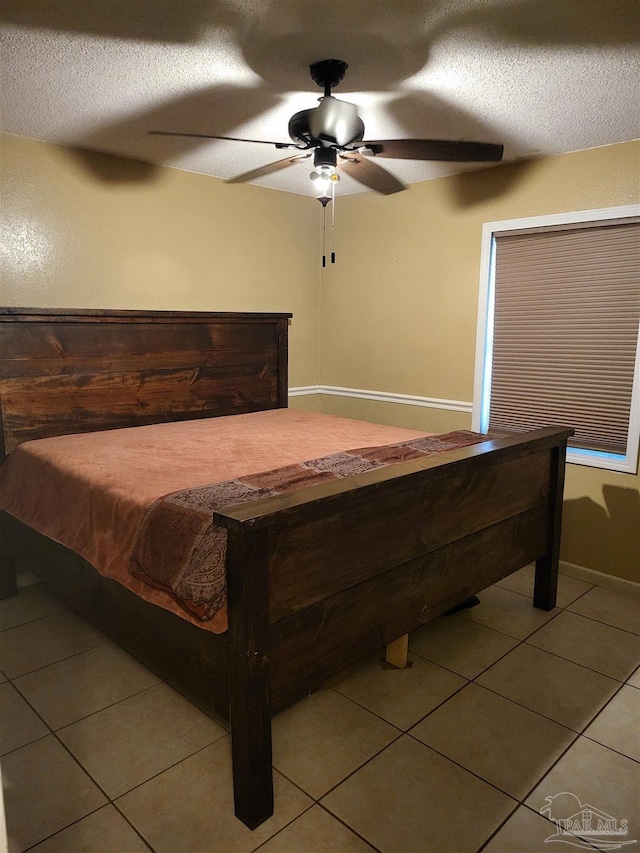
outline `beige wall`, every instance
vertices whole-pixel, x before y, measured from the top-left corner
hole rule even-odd
[[[387,198],[368,193],[338,200],[337,264],[323,274],[321,305],[321,384],[464,401],[472,401],[482,223],[490,221],[633,203],[639,199],[639,142],[600,148],[416,184],[406,192]],[[564,560],[619,576],[640,580],[640,501],[638,476],[612,473],[571,465],[567,470],[566,517],[562,555]],[[323,396],[323,410],[435,430],[469,427],[471,418],[466,414]]]
[[[304,385],[318,382],[318,305],[320,276],[316,200],[250,186],[229,186],[214,178],[12,136],[0,137],[1,172],[0,227],[0,304],[30,307],[86,307],[209,310],[291,311],[295,315],[291,328],[291,384]]]

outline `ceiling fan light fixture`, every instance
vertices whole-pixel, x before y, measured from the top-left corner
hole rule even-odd
[[[312,182],[318,198],[323,206],[326,206],[333,197],[335,184],[340,180],[340,177],[331,166],[321,166],[310,173],[310,178]]]

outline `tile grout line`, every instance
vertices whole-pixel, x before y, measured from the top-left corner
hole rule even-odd
[[[175,767],[184,761],[189,759],[218,742],[228,735],[228,732],[224,732],[220,737],[213,740],[164,768],[158,771],[146,779],[136,784],[131,788],[119,794],[113,798],[109,797],[109,801],[120,810],[117,804],[117,800],[129,794],[161,775],[165,772]]]
[[[0,765],[3,760],[12,755],[19,750],[36,743],[48,737],[54,733],[49,729],[48,729],[46,733],[35,738],[31,740],[0,755]]]
[[[626,684],[626,680],[610,674],[597,670],[592,667],[563,656],[557,652],[552,651],[548,649],[537,646],[529,641],[531,636],[522,642],[532,648],[542,651],[554,657],[579,666],[595,674],[608,678],[621,684]],[[627,677],[631,677],[632,673]]]
[[[134,831],[137,834],[152,853],[155,853],[155,849],[142,833],[135,825],[119,807],[115,802],[110,800],[110,804],[113,806],[116,811],[126,822]]]
[[[626,682],[621,684],[615,692],[595,715],[585,727],[580,734],[587,739],[609,750],[633,761],[640,763],[637,759],[635,759],[630,756],[620,752],[605,744],[603,744],[591,737],[585,734],[586,731],[595,721],[617,697],[621,693],[623,688],[629,686]]]
[[[587,740],[620,756],[637,764],[640,764],[640,759],[637,759],[606,744],[604,744],[583,732],[578,736]],[[598,714],[598,717],[605,709],[604,707]],[[595,721],[595,717],[594,719],[590,725]]]
[[[538,812],[525,802],[550,774],[557,765],[578,742],[585,735],[581,734],[576,734],[576,736],[566,748],[560,753],[556,759],[527,792],[523,798],[519,800],[518,805],[514,811],[489,837],[478,850],[477,853],[481,853],[489,843],[513,816],[519,807],[523,807],[534,813],[544,817],[539,811]],[[545,818],[549,822],[550,826],[553,825],[553,821]],[[615,752],[614,749],[609,751]],[[604,748],[610,749],[608,746]]]
[[[626,683],[627,682],[620,682],[616,679],[612,679],[620,684],[613,694],[585,725],[580,731],[578,731],[562,724],[557,721],[526,706],[507,697],[505,697],[490,688],[489,688],[484,685],[477,684],[477,686],[482,687],[508,701],[510,701],[519,706],[539,716],[549,720],[557,725],[559,725],[571,732],[575,735],[567,746],[550,766],[542,775],[529,791],[528,791],[523,799],[519,801],[519,805],[524,805],[524,801],[528,798],[535,789],[549,774],[557,764],[566,754],[579,740],[582,737],[586,737],[583,733],[604,710],[608,705],[618,694]],[[536,629],[525,638],[519,641],[516,646],[515,646],[479,673],[467,683],[476,683],[476,679],[480,677],[485,672],[492,668],[498,662],[506,657],[514,651],[520,646],[527,643],[527,640],[538,631],[541,630],[562,612],[567,608],[559,608],[559,612],[557,613],[543,625]],[[432,749],[446,759],[453,762],[455,764],[487,784],[491,785],[499,791],[508,796],[513,797],[505,791],[462,765],[460,765],[453,759],[443,753],[441,753],[433,747],[425,744],[416,737],[411,734],[411,730],[405,732],[417,742]],[[468,685],[464,685],[460,689],[450,696],[422,718],[414,727],[416,726],[433,713],[440,707],[441,707],[463,689]],[[479,849],[478,853],[483,849],[515,812],[516,808],[502,823]],[[555,656],[570,663],[576,663],[571,661],[558,655]],[[601,746],[608,749],[612,752],[618,752],[605,745],[599,744]],[[591,590],[586,590],[582,595],[573,600],[576,601]],[[625,756],[623,757],[632,758],[629,756]],[[591,617],[582,617],[586,619]],[[492,628],[489,630],[498,630]],[[577,664],[575,665],[582,666],[581,664]],[[582,668],[589,669],[588,667],[584,667]],[[467,620],[471,622],[475,620]],[[489,626],[481,626],[485,628]],[[592,740],[590,737],[586,739]],[[575,615],[581,615],[580,613]],[[598,621],[597,619],[592,621]],[[614,625],[609,627],[615,627]],[[516,637],[511,639],[517,639]],[[595,670],[589,670],[595,672]],[[539,650],[540,651],[546,651],[544,650]],[[534,648],[538,648],[533,646],[532,646]],[[592,741],[597,743],[597,741]],[[603,673],[596,673],[599,674]]]
[[[567,662],[572,663],[583,668],[593,672],[597,674],[610,679],[617,682],[621,687],[628,682],[620,682],[619,679],[614,678],[611,676],[605,675],[589,668],[583,665],[570,660],[559,655],[555,655],[555,654],[539,648],[527,642],[529,638],[542,629],[560,615],[566,608],[559,608],[557,613],[552,616],[549,620],[529,634],[523,639],[518,641],[517,644],[503,655],[498,658],[483,670],[477,674],[471,679],[469,679],[469,683],[476,683],[480,686],[503,698],[507,699],[515,704],[528,710],[554,722],[559,725],[562,725],[566,728],[572,731],[576,731],[574,729],[570,729],[570,727],[566,726],[551,718],[539,712],[529,708],[521,703],[509,698],[504,696],[491,688],[484,685],[479,684],[477,681],[478,678],[485,673],[499,662],[505,658],[510,654],[515,651],[521,646],[526,644],[532,648],[536,648],[538,651],[542,651]],[[619,691],[619,687],[614,693],[596,713],[595,715],[586,726],[577,733],[579,735],[584,731],[587,726],[591,724],[597,715],[601,713],[604,709]],[[572,604],[592,590],[587,590],[575,599],[570,603]],[[433,712],[429,712],[428,714],[419,721],[420,722],[427,717]],[[493,630],[498,633],[502,633],[493,628],[488,629]],[[511,639],[519,640],[517,638],[511,637]],[[481,626],[487,628],[489,626]],[[475,621],[473,620],[466,620],[469,621]],[[615,627],[614,625],[609,627]],[[591,618],[589,617],[583,617],[586,618]],[[434,711],[437,709],[433,709]],[[630,674],[633,675],[633,673]]]
[[[13,631],[14,628],[20,628],[24,625],[33,625],[34,622],[42,622],[43,619],[47,619],[51,616],[57,616],[61,613],[72,613],[75,617],[75,613],[63,604],[59,610],[55,610],[50,613],[44,613],[40,616],[36,616],[23,622],[18,622],[14,625],[10,625],[6,628],[0,628],[0,634],[4,634],[8,631]],[[12,598],[3,598],[2,601],[15,601],[20,594],[20,589]],[[42,588],[49,594],[43,584]]]
[[[597,715],[599,715],[624,685],[623,683],[617,682],[617,687],[614,692],[595,713],[593,717],[588,718],[589,720],[582,729],[576,730],[563,723],[561,723],[545,714],[530,708],[518,701],[505,696],[489,686],[477,683],[478,686],[514,704],[550,721],[571,731],[576,733],[576,735],[581,735],[587,726],[591,724]],[[475,681],[470,683],[476,683]]]
[[[364,762],[352,771],[350,772],[338,782],[332,786],[319,797],[317,801],[319,805],[323,805],[321,801],[341,785],[367,765],[383,752],[394,744],[406,734],[405,732],[399,731],[397,736],[391,741],[372,755]]]
[[[461,677],[467,678],[469,682],[473,681],[501,660],[502,660],[524,643],[526,638],[524,639],[520,639],[504,633],[492,628],[483,625],[482,628],[493,631],[501,636],[505,636],[517,643],[503,654],[502,654],[491,663],[471,678],[462,675],[453,670],[447,668],[440,664],[436,664],[436,662],[424,657],[424,656],[410,648],[411,652],[428,661],[442,667],[448,671]],[[477,625],[473,620],[466,619],[465,622],[471,622]],[[552,620],[550,618],[546,624]],[[531,634],[526,636],[531,636],[535,631]],[[551,618],[555,618],[555,616]]]
[[[631,636],[636,637],[640,637],[639,633],[621,627],[591,616],[587,616],[584,614],[566,608],[567,612],[580,617],[590,619],[595,622],[599,624],[607,626],[623,632]]]
[[[502,584],[502,581],[498,581],[492,585],[511,592],[512,592],[527,598],[532,598],[533,593],[523,592]],[[572,605],[577,600],[585,595],[598,585],[594,584],[589,584],[583,580],[582,583],[587,583],[589,588],[580,593],[573,599],[565,605],[555,605],[560,607],[560,609],[565,609]],[[564,575],[558,574],[558,584],[561,577],[571,577]],[[518,573],[516,572],[506,576],[507,577],[513,577],[513,575]]]
[[[55,837],[86,818],[107,807],[110,803],[111,802],[104,803],[80,817],[75,819],[68,824],[64,826],[52,833],[40,839],[28,847],[23,849],[21,853],[27,853],[39,845],[50,839]]]
[[[115,701],[110,703],[99,709],[76,719],[70,722],[56,728],[46,723],[52,733],[58,732],[70,727],[78,723],[88,719],[103,711],[113,707],[134,697],[140,695],[165,682],[159,681],[158,682]],[[16,689],[25,701],[35,710],[35,708],[24,693],[20,689],[18,685],[12,682],[12,686]]]
[[[319,802],[317,804],[324,812],[344,826],[369,846],[376,853],[381,853],[380,848],[376,847],[373,843],[350,826],[338,816],[333,813],[325,806]]]
[[[516,641],[516,645],[497,658],[491,663],[471,678],[466,677],[460,673],[446,667],[441,664],[427,658],[422,655],[410,647],[410,652],[432,664],[440,667],[453,674],[466,679],[468,683],[476,683],[476,679],[493,667],[493,666],[513,652],[522,645],[526,643],[528,639],[551,622],[561,614],[566,608],[557,608],[558,612],[552,615],[545,623],[534,630],[524,638],[521,639],[508,634],[500,630],[480,623],[458,614],[452,614],[453,618],[465,619],[466,622],[470,622],[479,627],[492,631],[501,636],[505,636],[512,640]],[[426,714],[415,723],[414,726],[421,722],[432,713],[440,707],[462,689],[468,685],[464,685],[441,703]],[[515,593],[531,601],[531,605],[533,608],[533,595],[527,595],[519,593]],[[571,602],[571,604],[578,600],[581,596],[586,594],[589,590],[587,590]],[[429,625],[428,621],[425,625]],[[516,702],[515,702],[515,704],[521,704]],[[515,591],[509,590],[509,591],[513,592]],[[562,659],[566,660],[568,659],[562,658]],[[483,684],[478,686],[484,686]],[[495,695],[501,695],[500,693]],[[507,698],[506,696],[501,698]],[[508,701],[514,701],[513,699]],[[531,708],[526,710],[532,710]]]
[[[364,767],[388,749],[400,740],[403,736],[410,737],[414,742],[425,749],[427,749],[449,762],[480,781],[512,800],[516,804],[515,808],[517,808],[522,802],[493,783],[474,772],[467,767],[465,767],[454,759],[433,747],[425,743],[407,731],[408,732],[401,732],[398,737],[389,743],[375,754],[370,757],[365,763],[361,765],[346,776],[340,781],[322,795],[322,798],[326,797],[338,788],[345,782],[357,773]],[[333,816],[333,812],[319,800],[317,800],[318,805],[322,806]],[[570,745],[573,745],[580,735],[576,734],[575,738]],[[541,781],[546,776],[548,771],[545,772],[539,781]]]
[[[409,732],[405,733],[415,741],[415,742],[439,755],[448,761],[492,788],[519,804],[521,802],[517,797],[501,788],[496,784],[486,779],[467,767],[461,764],[455,759],[445,754],[435,747],[425,743]]]
[[[412,735],[410,730],[404,731],[399,729],[399,734],[391,741],[371,756],[362,764],[350,772],[334,785],[321,795],[318,799],[314,800],[315,803],[325,809],[333,817],[340,820],[337,815],[330,811],[329,807],[324,804],[322,800],[339,787],[350,778],[364,768],[368,764],[383,753],[404,736],[408,736],[421,747],[430,750],[439,755],[447,761],[453,764],[466,773],[476,778],[483,783],[490,786],[500,793],[512,800],[516,803],[516,809],[522,802],[515,797],[494,784],[458,762],[454,759],[433,747],[421,741],[414,735]],[[302,788],[283,772],[279,770],[277,771],[308,796],[312,796]],[[575,735],[568,748],[580,737],[580,734],[570,729],[566,729]],[[351,831],[358,835],[358,833],[351,827],[347,823],[343,824],[348,827]],[[440,708],[449,700],[446,699],[436,707]],[[464,685],[456,691],[456,693],[460,692],[466,685]],[[424,719],[431,713],[437,709],[435,707],[434,710],[421,719]],[[545,771],[541,779],[545,776],[548,771]],[[364,838],[367,843],[371,845],[371,842]],[[358,703],[354,703],[361,707],[365,707],[358,704]],[[389,722],[383,718],[379,718],[387,722]],[[449,698],[452,698],[453,694]]]
[[[501,698],[507,699],[509,697],[505,697],[490,688],[486,687],[476,682],[476,678],[477,679],[484,674],[494,666],[520,647],[526,643],[526,639],[534,634],[539,629],[535,629],[534,631],[525,638],[520,640],[517,638],[511,637],[509,638],[516,641],[516,645],[500,656],[486,667],[476,674],[473,678],[467,679],[467,684],[477,684],[477,686],[484,687],[489,690],[496,695],[501,696]],[[430,711],[414,724],[415,727],[424,720],[434,712],[445,703],[449,699],[453,697],[454,693],[435,708]],[[534,711],[526,706],[512,699],[507,700],[510,701],[519,706],[538,714],[546,719],[551,719],[542,714],[536,711]],[[547,624],[559,614],[554,614],[545,624]],[[459,691],[463,689],[468,685],[463,685],[456,693],[461,692]],[[495,629],[491,628],[488,630],[493,630],[497,633],[503,634]],[[453,670],[449,670],[447,671],[454,672]],[[558,721],[552,720],[553,723]],[[489,626],[481,626],[487,628]],[[434,663],[432,660],[428,662]],[[466,620],[469,621],[474,621],[472,620]],[[503,635],[506,636],[511,636],[509,635]],[[456,674],[460,673],[453,673]]]
[[[24,850],[23,853],[27,853],[39,845],[50,839],[54,838],[85,819],[98,812],[111,806],[115,808],[117,812],[135,832],[149,850],[155,853],[154,848],[152,848],[138,830],[116,806],[110,799],[109,801],[68,824],[55,832],[38,841],[34,844]]]
[[[411,724],[408,729],[404,729],[400,726],[394,723],[352,698],[342,693],[335,687],[328,688],[336,693],[342,698],[346,699],[355,705],[371,714],[387,724],[392,726],[397,729],[402,733],[406,733],[421,721],[424,717]],[[461,678],[467,683],[461,685],[451,694],[439,703],[425,715],[425,717],[439,708],[455,695],[465,688],[471,681],[462,676],[436,664],[431,661],[426,662],[453,674]]]
[[[123,813],[116,803],[116,799],[129,793],[157,776],[196,754],[212,745],[223,738],[228,733],[223,731],[219,738],[213,740],[188,755],[184,756],[179,761],[175,762],[142,782],[130,789],[120,794],[115,798],[110,797],[109,795],[89,771],[62,740],[58,735],[56,731],[51,728],[31,704],[27,698],[23,697],[26,703],[42,721],[48,730],[49,734],[23,745],[23,746],[11,751],[13,752],[30,745],[49,736],[53,736],[57,741],[71,757],[75,764],[77,764],[83,772],[92,782],[94,784],[107,800],[107,803],[104,803],[97,808],[75,820],[61,828],[51,835],[55,835],[73,825],[89,815],[109,804],[113,805],[126,821],[131,824],[132,827],[138,835],[141,835],[137,828],[133,825]],[[151,687],[139,692],[140,693],[147,692]],[[41,839],[35,844],[39,844],[46,839]],[[146,845],[147,844],[146,840],[141,836]],[[62,732],[62,729],[57,730]],[[151,686],[157,686],[156,684]],[[138,693],[133,695],[139,695]],[[125,699],[120,701],[126,701]],[[119,704],[118,702],[113,704]],[[86,717],[82,719],[88,719]],[[48,838],[53,836],[47,836]]]
[[[256,853],[290,826],[296,821],[312,809],[318,803],[312,799],[312,802],[297,815],[290,820],[273,834],[260,843],[255,847],[251,849],[250,853]]]
[[[64,748],[74,761],[107,799],[107,803],[102,804],[99,808],[103,808],[108,805],[112,805],[117,811],[135,831],[142,839],[149,849],[154,850],[151,846],[133,823],[127,818],[118,805],[117,800],[121,797],[140,787],[178,764],[207,748],[220,739],[214,740],[177,761],[130,789],[113,798],[109,795],[92,775],[89,771],[71,751],[63,741],[58,737],[56,732],[52,731],[52,734]],[[89,815],[87,814],[70,824],[57,831],[61,832]],[[90,814],[100,809],[94,809]]]
[[[477,848],[476,853],[481,853],[486,847],[501,830],[511,819],[522,805],[517,802],[515,807],[499,825],[496,829],[492,831],[488,838]]]
[[[46,721],[32,704],[26,699],[15,685],[10,680],[9,682],[12,687],[43,724],[47,730],[47,734],[38,737],[6,753],[4,753],[2,757],[12,754],[18,750],[30,745],[49,736],[53,731]]]
[[[107,794],[91,775],[87,771],[75,756],[60,739],[29,701],[26,697],[22,696],[23,700],[42,721],[50,733],[18,748],[21,749],[31,745],[50,736],[54,738],[70,756],[73,761],[98,789],[103,796],[107,799],[107,803],[103,803],[98,807],[61,828],[47,837],[48,838],[63,831],[69,826],[74,824],[108,804],[112,801]],[[41,838],[35,844],[39,844],[47,839]],[[37,845],[30,845],[32,847]],[[18,691],[21,696],[23,695]]]
[[[28,619],[26,621],[17,623],[4,628],[0,628],[0,635],[12,630],[28,625],[45,620],[45,619],[64,613],[71,613],[74,612],[63,606],[60,610],[58,610]],[[10,601],[14,599],[1,599]],[[17,599],[17,596],[13,597]]]
[[[557,612],[545,611],[546,612],[551,613],[550,617],[541,625],[531,630],[525,638],[515,637],[505,631],[498,628],[492,627],[490,629],[503,636],[508,637],[513,640],[517,640],[519,643],[524,642],[525,639],[547,625],[560,615],[564,609],[556,607]],[[483,628],[489,628],[489,626],[463,615],[459,617],[466,621]],[[532,610],[533,608],[533,604],[531,604]]]
[[[324,798],[338,788],[352,776],[359,771],[371,761],[399,740],[403,736],[411,737],[412,740],[421,747],[431,751],[438,755],[484,784],[492,788],[515,803],[514,807],[507,817],[504,822],[510,818],[521,804],[518,800],[492,783],[460,764],[458,762],[419,740],[414,736],[410,732],[403,732],[389,744],[369,759],[362,765],[347,776],[324,794],[321,796]],[[324,808],[334,817],[338,818],[325,804],[318,800],[318,805]],[[344,824],[350,829],[354,831],[348,824]]]
[[[288,822],[275,833],[251,850],[250,853],[257,853],[269,843],[304,815],[316,806],[347,829],[370,847],[376,853],[381,853],[381,851],[367,839],[337,816],[332,813],[319,801],[312,798],[312,803],[299,814]],[[295,785],[288,777],[284,777],[290,782]],[[306,796],[312,796],[305,792]]]
[[[631,631],[593,617],[568,609],[574,606],[578,602],[596,589],[602,589],[611,592],[611,590],[607,590],[607,588],[594,584],[591,588],[580,595],[564,608],[561,608],[574,615],[575,615],[590,619],[595,622],[620,630],[637,637],[640,636],[638,632]],[[632,598],[629,596],[625,596],[618,593],[622,598]],[[630,599],[640,603],[640,599],[635,598]]]
[[[557,826],[554,821],[544,816],[538,811],[535,810],[523,802],[522,806],[529,811],[542,817],[552,826]],[[582,848],[585,849],[595,851],[595,853],[604,849],[596,846],[589,842],[587,846]],[[582,837],[578,835],[572,835],[580,841],[585,841]]]
[[[3,671],[9,681],[13,682],[22,677],[42,670],[48,667],[76,657],[86,652],[94,650],[110,643],[114,645],[110,639],[105,636],[105,641],[89,647],[78,652],[73,653],[56,660],[50,661],[46,664],[34,668],[34,669],[12,676],[7,675],[6,670]],[[32,622],[24,624],[33,624]]]
[[[526,801],[550,774],[565,756],[578,742],[582,738],[586,737],[583,733],[602,712],[606,707],[618,694],[624,685],[620,685],[620,687],[584,728],[582,732],[578,732],[571,742],[558,756],[555,760],[549,767],[527,792],[523,798],[519,801],[518,807],[523,806],[531,811],[535,814],[541,814],[526,804]],[[502,828],[508,822],[505,820],[484,843],[477,853],[480,853]],[[623,754],[603,744],[597,744],[604,748],[619,755]],[[514,815],[515,811],[507,819],[508,820]],[[623,756],[627,759],[631,756]],[[549,821],[550,825],[554,822]],[[592,738],[586,738],[588,741]]]
[[[529,642],[533,636],[542,630],[563,612],[568,613],[579,618],[587,619],[611,628],[614,630],[624,630],[600,621],[590,617],[584,616],[568,609],[568,607],[575,603],[592,590],[588,590],[577,598],[566,607],[561,609],[560,613],[555,614],[548,622],[536,629],[519,643],[524,643],[532,647],[545,652],[561,659],[575,664],[595,673],[612,679],[621,683],[627,683],[620,679],[609,674],[600,672],[585,664],[579,663],[547,649],[541,648]],[[630,632],[624,631],[632,636],[638,636]],[[627,677],[631,677],[632,673]]]
[[[527,792],[511,815],[495,830],[478,850],[477,853],[481,853],[489,843],[513,816],[519,807],[523,807],[527,808],[535,814],[542,814],[527,805],[526,801],[533,793],[536,789],[551,773],[558,764],[577,743],[585,736],[582,732],[578,733],[571,729],[576,735],[567,746],[557,757],[549,767],[539,778]],[[620,687],[586,726],[582,731],[584,732],[593,721],[615,697],[621,691],[623,684]],[[613,752],[617,752],[601,744],[599,745]],[[553,821],[549,821],[550,825],[553,825]]]

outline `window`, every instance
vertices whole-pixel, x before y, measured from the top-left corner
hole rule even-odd
[[[484,225],[473,417],[474,429],[528,429],[544,425],[568,425],[576,429],[567,458],[570,462],[628,472],[636,471],[640,428],[640,204],[626,207],[491,223]]]

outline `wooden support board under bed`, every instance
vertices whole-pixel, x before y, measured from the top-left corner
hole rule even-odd
[[[387,645],[530,562],[536,561],[534,606],[549,610],[555,606],[565,457],[569,429],[551,427],[504,437],[219,510],[213,520],[227,531],[228,632],[217,635],[143,599],[97,571],[78,555],[4,512],[0,514],[0,595],[15,594],[15,567],[31,570],[68,604],[207,712],[230,722],[236,816],[253,829],[273,814],[271,717],[356,661]],[[0,308],[0,460],[30,439],[196,418],[220,416],[287,407],[287,314],[156,312]]]

